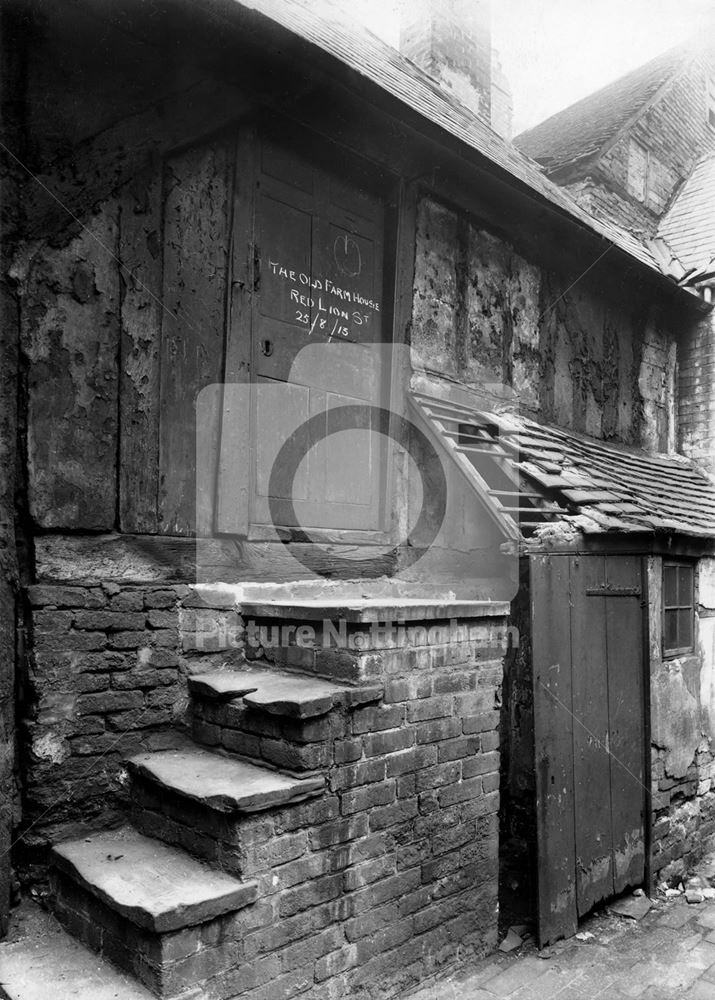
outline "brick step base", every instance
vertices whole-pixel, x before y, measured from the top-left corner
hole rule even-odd
[[[157,996],[169,1000],[197,996],[196,987],[208,978],[217,976],[235,965],[240,939],[239,911],[256,900],[256,882],[241,882],[226,874],[211,869],[179,851],[127,828],[118,831],[104,832],[59,845],[53,848],[51,880],[55,913],[62,924],[83,943],[134,976]]]
[[[380,685],[356,687],[325,681],[296,673],[267,669],[264,663],[259,668],[194,675],[189,680],[189,690],[192,697],[192,734],[197,743],[220,748],[292,774],[299,775],[325,768],[331,759],[333,739],[344,738],[349,728],[348,714],[363,705],[379,701],[384,693]]]
[[[241,874],[241,830],[247,815],[311,799],[324,794],[325,778],[321,776],[297,778],[257,766],[251,763],[196,747],[188,751],[170,751],[139,755],[126,762],[131,779],[132,822],[141,832],[178,846],[228,871]]]

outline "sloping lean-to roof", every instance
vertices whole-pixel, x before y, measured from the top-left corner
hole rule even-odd
[[[474,470],[473,487],[492,513],[504,519],[507,535],[531,537],[555,522],[566,522],[585,534],[616,533],[680,534],[703,539],[715,539],[715,485],[684,457],[673,455],[651,455],[539,423],[519,415],[490,413],[445,398],[439,399],[418,390],[412,394],[416,413],[433,426],[445,443],[445,452],[463,464],[470,463]]]
[[[614,224],[591,218],[568,193],[549,180],[530,159],[504,140],[484,122],[452,96],[444,92],[436,82],[423,71],[359,24],[346,22],[344,10],[325,2],[319,4],[319,14],[309,0],[235,0],[241,7],[261,14],[332,56],[355,73],[368,80],[453,138],[475,151],[588,230],[604,238],[632,258],[663,277],[664,272],[650,249],[629,233]]]
[[[683,68],[688,57],[686,46],[678,46],[656,57],[649,62],[552,116],[533,128],[522,133],[514,139],[515,145],[525,153],[542,164],[549,173],[594,156],[636,115],[648,105],[663,87]]]

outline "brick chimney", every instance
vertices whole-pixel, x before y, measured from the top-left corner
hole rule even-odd
[[[434,78],[440,85],[491,125],[492,63],[490,0],[410,0],[403,8],[400,37],[400,51]]]

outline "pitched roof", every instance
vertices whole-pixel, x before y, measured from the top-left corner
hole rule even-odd
[[[538,423],[520,415],[488,412],[443,395],[440,399],[417,389],[412,396],[418,412],[435,427],[451,457],[463,465],[468,462],[474,469],[473,486],[493,513],[506,520],[507,533],[513,537],[515,527],[525,538],[539,533],[555,522],[569,522],[582,533],[676,533],[703,538],[715,538],[715,485],[685,457],[674,455],[654,455]]]
[[[660,275],[664,273],[652,251],[631,234],[612,223],[594,219],[579,206],[569,193],[550,181],[528,157],[505,141],[477,116],[439,86],[429,75],[359,24],[346,22],[345,10],[325,0],[319,6],[319,14],[311,0],[235,0],[238,5],[268,18],[327,53],[354,73],[376,85],[385,93],[397,99],[405,109],[409,109],[453,139],[482,156],[585,228],[607,240],[626,254]]]
[[[711,154],[697,164],[682,187],[670,209],[660,222],[658,236],[664,239],[686,269],[707,267],[715,256],[715,154]]]
[[[665,83],[681,69],[687,58],[687,47],[680,45],[656,57],[649,62],[552,116],[533,128],[523,132],[514,139],[514,143],[525,153],[544,165],[548,172],[593,156],[626,125],[629,120],[647,105]]]

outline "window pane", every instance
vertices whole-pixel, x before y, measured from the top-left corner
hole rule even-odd
[[[677,648],[692,647],[693,643],[693,618],[691,610],[680,610],[678,613],[678,625],[677,629],[678,635]]]
[[[664,645],[666,650],[677,648],[677,611],[666,610],[664,617]]]
[[[678,604],[677,597],[677,573],[678,567],[667,564],[664,568],[664,603],[666,607]]]
[[[686,605],[692,606],[693,600],[693,569],[689,566],[682,566],[678,568],[678,576],[679,580],[678,587],[678,602],[681,606]]]

